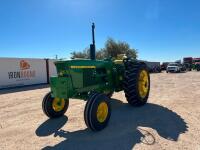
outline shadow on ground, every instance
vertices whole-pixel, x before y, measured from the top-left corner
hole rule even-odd
[[[14,93],[17,92],[26,91],[38,89],[48,88],[50,86],[47,84],[42,84],[38,85],[34,85],[19,87],[10,88],[4,89],[0,89],[0,94]]]
[[[54,133],[55,133],[67,123],[68,119],[66,116],[62,116],[62,117],[55,119],[49,119],[47,120],[39,126],[35,132],[37,136],[48,136]]]
[[[149,103],[142,107],[136,108],[131,107],[127,104],[115,99],[111,100],[112,108],[112,113],[110,121],[107,127],[103,130],[99,132],[93,132],[88,129],[80,130],[74,132],[70,132],[58,129],[63,125],[58,124],[58,128],[54,128],[53,131],[48,131],[48,133],[54,133],[55,136],[65,137],[65,140],[53,146],[48,146],[42,149],[46,150],[57,149],[85,149],[89,150],[106,149],[116,149],[114,150],[122,149],[129,150],[133,148],[135,144],[143,142],[144,144],[153,145],[156,141],[156,140],[153,134],[141,127],[147,127],[156,130],[159,135],[164,138],[173,141],[177,141],[180,134],[187,132],[187,126],[183,119],[176,113],[172,111],[165,107],[158,105]],[[51,130],[51,123],[54,122],[47,121],[40,126],[36,131],[37,136],[45,135],[42,130],[43,128],[47,130]]]

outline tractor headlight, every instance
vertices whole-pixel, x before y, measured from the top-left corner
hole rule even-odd
[[[63,76],[63,72],[62,71],[58,73],[59,76]]]

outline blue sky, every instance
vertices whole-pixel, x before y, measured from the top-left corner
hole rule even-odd
[[[140,59],[155,61],[171,61],[179,59],[186,56],[200,57],[200,0],[0,0],[0,57],[30,57],[43,58],[48,57],[53,58],[56,54],[60,57],[69,58],[72,51],[79,51],[89,46],[91,42],[91,23],[96,22],[96,44],[97,48],[103,47],[105,42],[108,37],[128,42],[134,48],[138,49]]]

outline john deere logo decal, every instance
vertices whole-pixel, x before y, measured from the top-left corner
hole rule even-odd
[[[27,62],[29,61],[21,60],[19,63],[19,69],[18,71],[14,71],[8,72],[8,78],[11,79],[18,79],[22,80],[20,79],[24,80],[22,79],[28,80],[36,76],[36,71],[31,69],[31,67],[29,63]]]

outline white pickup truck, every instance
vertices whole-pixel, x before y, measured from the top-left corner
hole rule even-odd
[[[186,71],[186,69],[182,64],[176,63],[172,63],[168,64],[166,71],[167,73],[170,72],[179,72]]]

